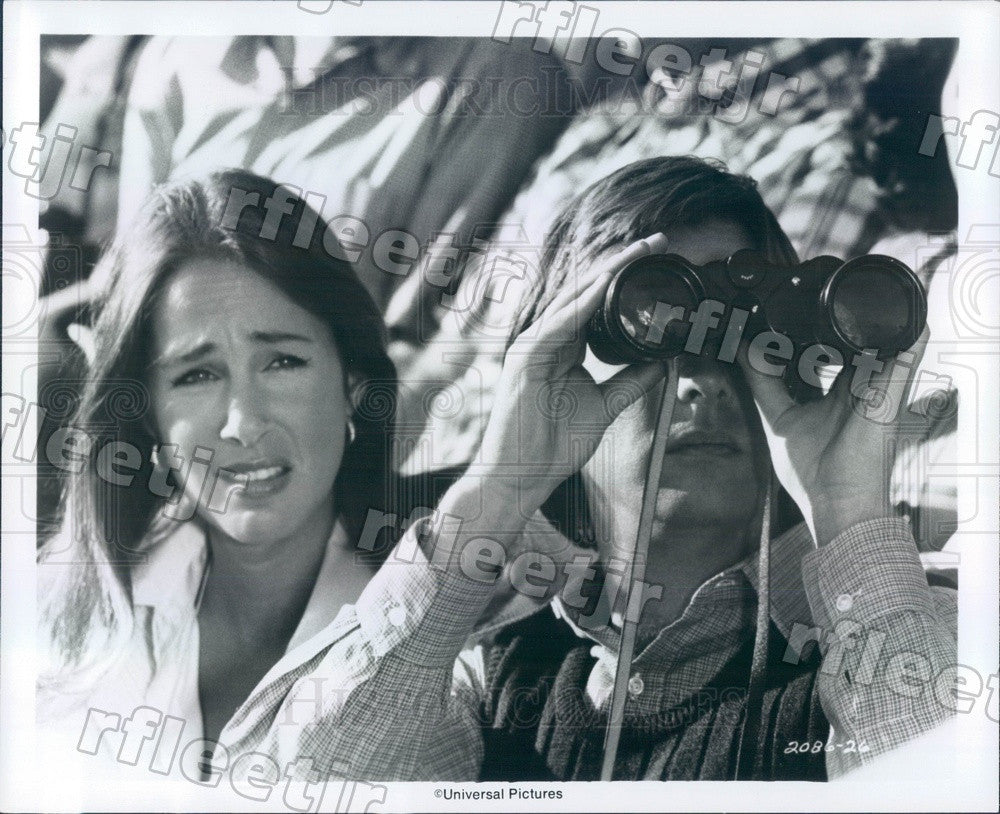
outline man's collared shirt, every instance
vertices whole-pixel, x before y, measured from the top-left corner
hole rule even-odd
[[[314,655],[298,670],[257,689],[221,734],[230,752],[262,751],[284,768],[306,754],[320,776],[332,774],[372,780],[477,780],[483,757],[480,711],[484,681],[482,638],[503,625],[537,611],[549,599],[519,594],[482,624],[476,625],[496,586],[445,569],[417,545],[417,527],[411,528],[353,606],[346,606],[310,649]],[[803,525],[772,541],[772,617],[779,630],[791,639],[787,659],[812,640],[827,654],[817,679],[824,711],[833,728],[833,743],[856,742],[859,752],[836,749],[826,752],[829,775],[835,777],[935,726],[952,714],[929,690],[917,695],[900,693],[890,685],[899,678],[885,665],[902,652],[926,659],[931,677],[956,664],[956,592],[929,586],[907,521],[890,518],[859,524],[817,550]],[[695,594],[685,612],[634,658],[629,703],[660,710],[699,690],[726,663],[753,620],[755,569],[749,560],[707,581]],[[592,697],[608,705],[617,633],[606,627],[594,646],[603,649],[587,685]],[[540,518],[527,534],[559,534]],[[852,635],[878,644],[873,649],[845,641]],[[564,558],[584,554],[566,541]],[[566,616],[564,597],[551,605]]]

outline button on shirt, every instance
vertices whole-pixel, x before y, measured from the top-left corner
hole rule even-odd
[[[630,677],[628,684],[628,692],[632,697],[636,697],[642,694],[645,685],[640,674],[636,673]]]
[[[853,607],[853,597],[849,594],[841,594],[837,599],[835,605],[837,610],[841,612],[847,612]]]

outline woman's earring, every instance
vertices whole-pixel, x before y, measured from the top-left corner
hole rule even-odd
[[[348,445],[353,443],[357,435],[356,428],[354,424],[353,419],[348,419],[347,425],[348,441]]]

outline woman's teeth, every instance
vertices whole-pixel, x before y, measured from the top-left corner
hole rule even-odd
[[[289,482],[290,466],[282,464],[268,466],[259,466],[255,468],[251,468],[245,465],[235,465],[233,469],[220,469],[219,477],[229,483],[235,490],[235,495],[242,499],[264,498],[276,494],[285,488]]]
[[[264,480],[275,477],[283,472],[283,467],[274,466],[251,471],[246,473],[246,476],[251,482]]]
[[[249,470],[234,471],[227,469],[222,469],[220,474],[229,479],[235,481],[251,483],[260,482],[280,476],[287,471],[287,467],[281,466],[272,466]]]

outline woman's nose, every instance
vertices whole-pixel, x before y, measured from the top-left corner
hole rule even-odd
[[[245,447],[251,447],[255,445],[266,430],[266,421],[263,414],[265,407],[263,394],[248,386],[233,387],[229,394],[225,420],[219,434],[222,440],[234,440]]]

